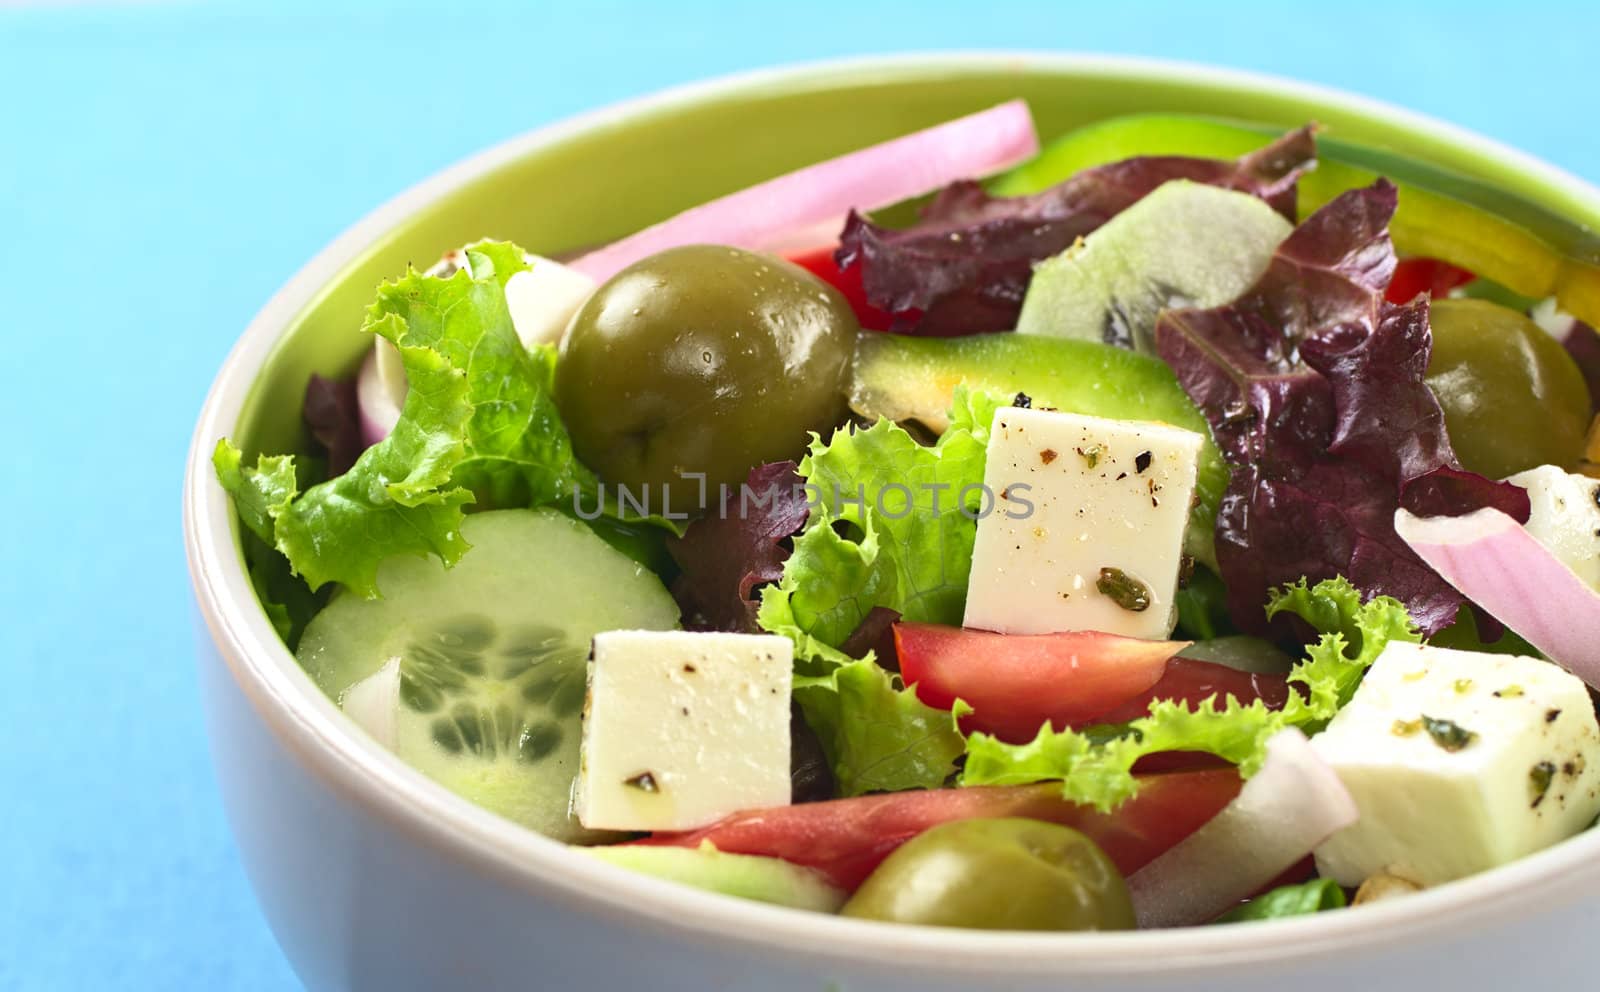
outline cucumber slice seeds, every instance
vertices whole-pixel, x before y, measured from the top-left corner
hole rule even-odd
[[[394,708],[393,750],[407,763],[475,803],[561,841],[594,842],[608,836],[583,829],[570,811],[570,790],[577,772],[589,642],[597,631],[615,629],[671,629],[678,626],[677,607],[656,575],[614,549],[582,523],[551,510],[501,510],[469,515],[461,530],[472,549],[448,571],[435,559],[407,558],[385,562],[379,574],[380,600],[342,594],[309,624],[297,652],[302,665],[329,697],[343,705],[350,690],[398,657],[399,676]],[[375,703],[364,697],[361,707],[370,713]]]

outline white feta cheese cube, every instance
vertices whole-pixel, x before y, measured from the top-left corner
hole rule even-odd
[[[512,275],[505,284],[505,293],[513,324],[519,337],[526,346],[559,343],[572,317],[599,285],[594,280],[582,273],[554,261],[529,254],[530,268]]]
[[[582,734],[582,757],[575,792],[576,813],[585,828],[609,830],[681,830],[700,827],[739,810],[790,804],[790,710],[793,642],[783,636],[673,631],[610,631],[594,637]]]
[[[1600,480],[1580,474],[1568,473],[1556,466],[1544,465],[1511,476],[1504,480],[1527,489],[1532,509],[1526,527],[1528,532],[1593,588],[1600,589]]]
[[[1600,732],[1593,703],[1582,681],[1543,659],[1451,650],[1392,642],[1378,658],[1355,695],[1312,745],[1339,775],[1360,808],[1360,821],[1331,837],[1315,853],[1320,873],[1350,887],[1383,870],[1432,886],[1500,865],[1569,837],[1590,825],[1600,813]]]
[[[985,484],[993,509],[978,522],[964,625],[1007,633],[1042,633],[1090,629],[1143,638],[1165,638],[1173,628],[1184,533],[1190,513],[1202,435],[1159,423],[1112,420],[1045,410],[1007,407],[996,411],[988,443]]]

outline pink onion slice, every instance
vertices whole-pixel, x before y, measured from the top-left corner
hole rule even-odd
[[[392,431],[400,416],[402,399],[398,401],[383,373],[378,349],[388,342],[379,339],[363,361],[357,376],[357,400],[360,413],[360,427],[363,441],[369,446],[382,440]],[[398,353],[394,358],[398,364]]]
[[[973,179],[991,175],[1033,156],[1038,151],[1038,139],[1026,102],[1017,100],[795,171],[694,208],[575,260],[570,266],[602,282],[634,262],[667,248],[708,242],[755,250],[794,249],[799,238],[815,239],[806,244],[827,243],[836,238],[849,209],[870,210],[927,193],[961,179]]]
[[[1510,516],[1489,507],[1463,516],[1420,518],[1404,510],[1396,511],[1395,531],[1424,561],[1467,598],[1476,603],[1554,661],[1595,688],[1600,688],[1600,595]]]
[[[1132,875],[1127,881],[1140,928],[1173,927],[1207,923],[1265,886],[1301,860],[1334,833],[1354,823],[1359,818],[1356,804],[1332,768],[1315,753],[1305,735],[1292,727],[1276,734],[1266,743],[1266,759],[1260,771],[1246,783],[1236,799],[1192,835]]]

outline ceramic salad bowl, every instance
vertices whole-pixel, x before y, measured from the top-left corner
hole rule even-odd
[[[1600,190],[1533,159],[1453,127],[1365,99],[1269,78],[1172,63],[1067,55],[985,54],[876,58],[762,72],[695,85],[606,109],[518,137],[456,165],[385,204],[334,241],[289,281],[250,324],[217,376],[195,429],[184,492],[184,540],[198,606],[200,671],[215,761],[228,815],[266,917],[296,971],[310,988],[410,989],[515,988],[845,990],[1015,989],[1191,989],[1508,988],[1540,981],[1577,984],[1600,965],[1600,830],[1509,865],[1409,897],[1343,912],[1240,926],[1125,933],[1025,934],[892,926],[753,904],[660,881],[588,858],[474,806],[414,771],[358,730],[301,670],[257,602],[244,566],[235,512],[211,470],[212,446],[225,434],[256,450],[289,450],[301,428],[294,416],[308,375],[350,368],[363,341],[349,333],[381,278],[479,237],[504,238],[554,257],[625,234],[690,206],[789,169],[1021,96],[1046,135],[1121,114],[1157,111],[1215,115],[1286,128],[1316,119],[1343,140],[1395,153],[1501,192],[1582,230],[1600,228]]]

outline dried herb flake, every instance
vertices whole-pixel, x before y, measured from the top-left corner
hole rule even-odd
[[[1118,606],[1131,612],[1143,612],[1151,606],[1151,594],[1146,585],[1117,568],[1105,567],[1100,570],[1099,578],[1096,583],[1096,589],[1102,594],[1113,600]]]
[[[1553,781],[1556,771],[1554,764],[1548,761],[1542,761],[1532,767],[1529,774],[1530,795],[1531,799],[1530,808],[1538,808],[1548,792]]]
[[[1448,752],[1459,752],[1474,742],[1478,736],[1475,732],[1468,730],[1451,720],[1430,717],[1425,714],[1421,718],[1424,728],[1438,746]]]

